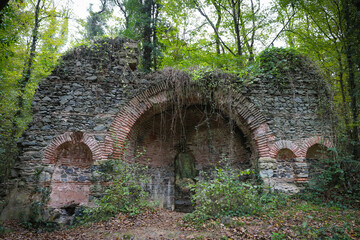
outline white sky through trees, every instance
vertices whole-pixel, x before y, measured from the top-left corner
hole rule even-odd
[[[65,0],[67,1],[59,0],[54,0],[57,7],[61,8],[66,6],[70,10],[71,14],[71,18],[69,22],[69,35],[68,42],[64,49],[65,51],[71,48],[71,42],[81,41],[82,36],[79,31],[84,31],[83,27],[77,21],[81,19],[85,21],[89,14],[88,9],[92,3],[92,9],[95,13],[100,10],[100,0]],[[270,44],[273,39],[276,35],[278,30],[272,33],[267,41],[265,45]],[[270,5],[272,0],[261,0],[261,6],[266,7]],[[285,46],[284,42],[278,40],[273,44],[276,46]],[[122,17],[119,10],[115,6],[114,13],[117,17]],[[262,51],[265,47],[263,46],[257,46],[256,49]],[[113,26],[117,23],[112,22]]]

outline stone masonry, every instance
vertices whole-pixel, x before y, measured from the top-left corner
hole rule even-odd
[[[179,201],[175,181],[175,158],[180,153],[195,161],[196,171],[207,170],[219,164],[225,156],[237,169],[256,168],[266,184],[274,190],[293,193],[300,191],[309,178],[309,158],[317,159],[316,150],[331,147],[331,115],[326,108],[329,98],[326,86],[314,67],[305,62],[292,76],[288,84],[280,88],[270,79],[264,76],[258,76],[250,82],[243,82],[233,76],[217,72],[205,74],[204,80],[191,81],[189,75],[178,70],[166,69],[161,72],[145,75],[137,71],[139,51],[135,42],[123,39],[101,40],[90,47],[79,47],[66,54],[54,72],[40,83],[32,103],[33,120],[20,141],[20,157],[12,172],[11,178],[4,188],[7,198],[0,210],[2,218],[15,218],[29,211],[27,207],[34,200],[33,187],[39,185],[50,190],[47,204],[49,208],[63,210],[72,205],[91,205],[94,197],[100,196],[108,183],[101,180],[98,171],[105,162],[112,158],[124,157],[128,161],[135,161],[148,164],[152,180],[147,187],[153,200],[157,200],[161,207],[174,209]],[[126,145],[127,149],[125,155],[122,150]],[[310,158],[307,151],[312,148]]]

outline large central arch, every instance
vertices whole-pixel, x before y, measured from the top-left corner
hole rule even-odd
[[[136,122],[150,110],[155,114],[165,111],[169,106],[173,105],[176,98],[172,85],[164,82],[141,93],[132,99],[116,116],[110,127],[109,132],[105,139],[105,154],[108,156],[119,157],[121,151],[121,147],[126,141]],[[256,153],[257,158],[270,156],[269,146],[274,139],[274,137],[267,123],[265,118],[259,110],[246,98],[240,93],[233,90],[225,90],[219,89],[213,91],[212,100],[216,104],[216,108],[225,114],[236,123],[236,124],[246,135],[251,137],[251,144],[253,149]],[[182,103],[187,106],[196,105],[202,105],[208,103],[209,100],[201,94],[195,83],[187,88],[186,95],[182,97]]]
[[[259,158],[265,158],[270,156],[270,145],[274,138],[265,119],[259,110],[246,98],[240,93],[233,90],[212,89],[211,93],[206,93],[195,84],[189,84],[179,95],[172,84],[162,83],[139,94],[130,101],[116,116],[105,139],[105,154],[110,158],[117,158],[121,156],[124,148],[127,144],[127,157],[130,151],[135,156],[136,146],[144,146],[148,148],[148,154],[144,157],[153,157],[150,162],[152,179],[148,187],[153,199],[159,202],[162,207],[174,209],[176,200],[178,185],[174,183],[178,181],[175,166],[180,161],[195,161],[197,170],[202,169],[206,164],[211,165],[209,160],[205,163],[204,159],[216,154],[206,151],[205,147],[198,143],[194,145],[194,132],[187,126],[195,126],[200,121],[203,110],[210,106],[217,113],[208,121],[217,149],[224,150],[225,138],[235,138],[233,155],[238,155],[234,163],[239,165],[244,164],[255,166]],[[180,145],[183,137],[178,127],[174,128],[173,133],[163,133],[155,130],[162,127],[158,123],[164,121],[162,126],[169,129],[174,119],[178,121],[185,120],[187,143],[192,142],[187,150],[176,150],[176,145]],[[235,127],[230,129],[225,127],[229,122]],[[208,144],[206,136],[202,136],[204,145]],[[206,131],[196,131],[197,137]],[[215,162],[220,160],[220,153],[215,158]],[[166,119],[167,111],[172,120]],[[184,114],[183,118],[173,116]],[[179,160],[180,154],[184,159]],[[185,112],[189,115],[185,118]],[[161,135],[163,140],[159,140]]]

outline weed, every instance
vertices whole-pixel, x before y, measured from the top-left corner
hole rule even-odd
[[[104,196],[96,201],[95,199],[96,206],[92,208],[83,208],[76,214],[75,221],[78,224],[83,224],[87,222],[108,220],[110,218],[121,212],[133,216],[141,213],[146,208],[150,207],[150,203],[146,200],[149,193],[145,191],[142,186],[144,186],[149,180],[146,173],[148,167],[135,163],[129,163],[121,159],[117,160],[109,160],[105,169],[111,169],[111,173],[107,172],[101,172],[101,174],[106,175],[105,179],[112,179],[112,183],[105,192]]]
[[[11,232],[11,230],[5,227],[0,224],[0,236],[3,235],[7,234],[7,233]]]
[[[272,193],[263,193],[261,185],[256,185],[251,182],[244,182],[240,181],[241,176],[253,174],[251,170],[242,171],[231,168],[229,163],[225,160],[222,168],[215,168],[215,171],[210,174],[203,173],[199,174],[204,177],[198,180],[197,184],[192,187],[193,192],[192,199],[195,206],[195,212],[185,215],[184,220],[193,224],[200,226],[209,219],[216,218],[223,219],[233,216],[258,215],[275,210],[280,206],[286,206],[287,198],[280,195],[276,195]]]
[[[286,235],[282,233],[274,233],[274,231],[271,235],[271,239],[274,240],[281,240],[286,239]]]

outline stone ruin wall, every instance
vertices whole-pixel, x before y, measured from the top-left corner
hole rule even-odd
[[[201,92],[197,83],[189,83],[183,96],[179,97],[175,91],[177,84],[183,80],[178,71],[168,69],[155,74],[143,75],[136,70],[139,55],[136,42],[116,38],[89,48],[80,47],[67,54],[53,73],[41,82],[36,92],[33,103],[33,121],[21,139],[20,143],[21,155],[12,172],[10,179],[1,194],[8,197],[7,205],[3,205],[2,218],[19,216],[25,205],[32,201],[31,185],[39,184],[51,189],[48,207],[59,208],[73,204],[90,205],[94,197],[100,197],[107,185],[101,181],[97,171],[107,159],[120,154],[113,146],[126,140],[130,146],[127,155],[128,159],[132,158],[138,149],[147,149],[141,159],[150,160],[151,182],[147,187],[153,199],[157,200],[162,207],[175,209],[175,174],[174,159],[181,146],[182,137],[186,136],[186,142],[183,147],[195,157],[197,170],[205,170],[220,160],[225,152],[237,168],[258,167],[260,175],[272,189],[288,192],[297,192],[309,178],[309,159],[316,158],[318,148],[332,146],[330,139],[331,131],[330,113],[323,113],[322,105],[327,103],[328,98],[325,87],[315,69],[309,68],[306,73],[300,71],[291,79],[291,83],[281,88],[277,87],[267,78],[258,78],[247,84],[240,83],[233,90],[222,79],[222,73],[215,76],[221,84],[211,90],[211,100],[216,103],[216,109],[205,123],[211,103]],[[174,106],[180,106],[179,110],[174,112]]]

